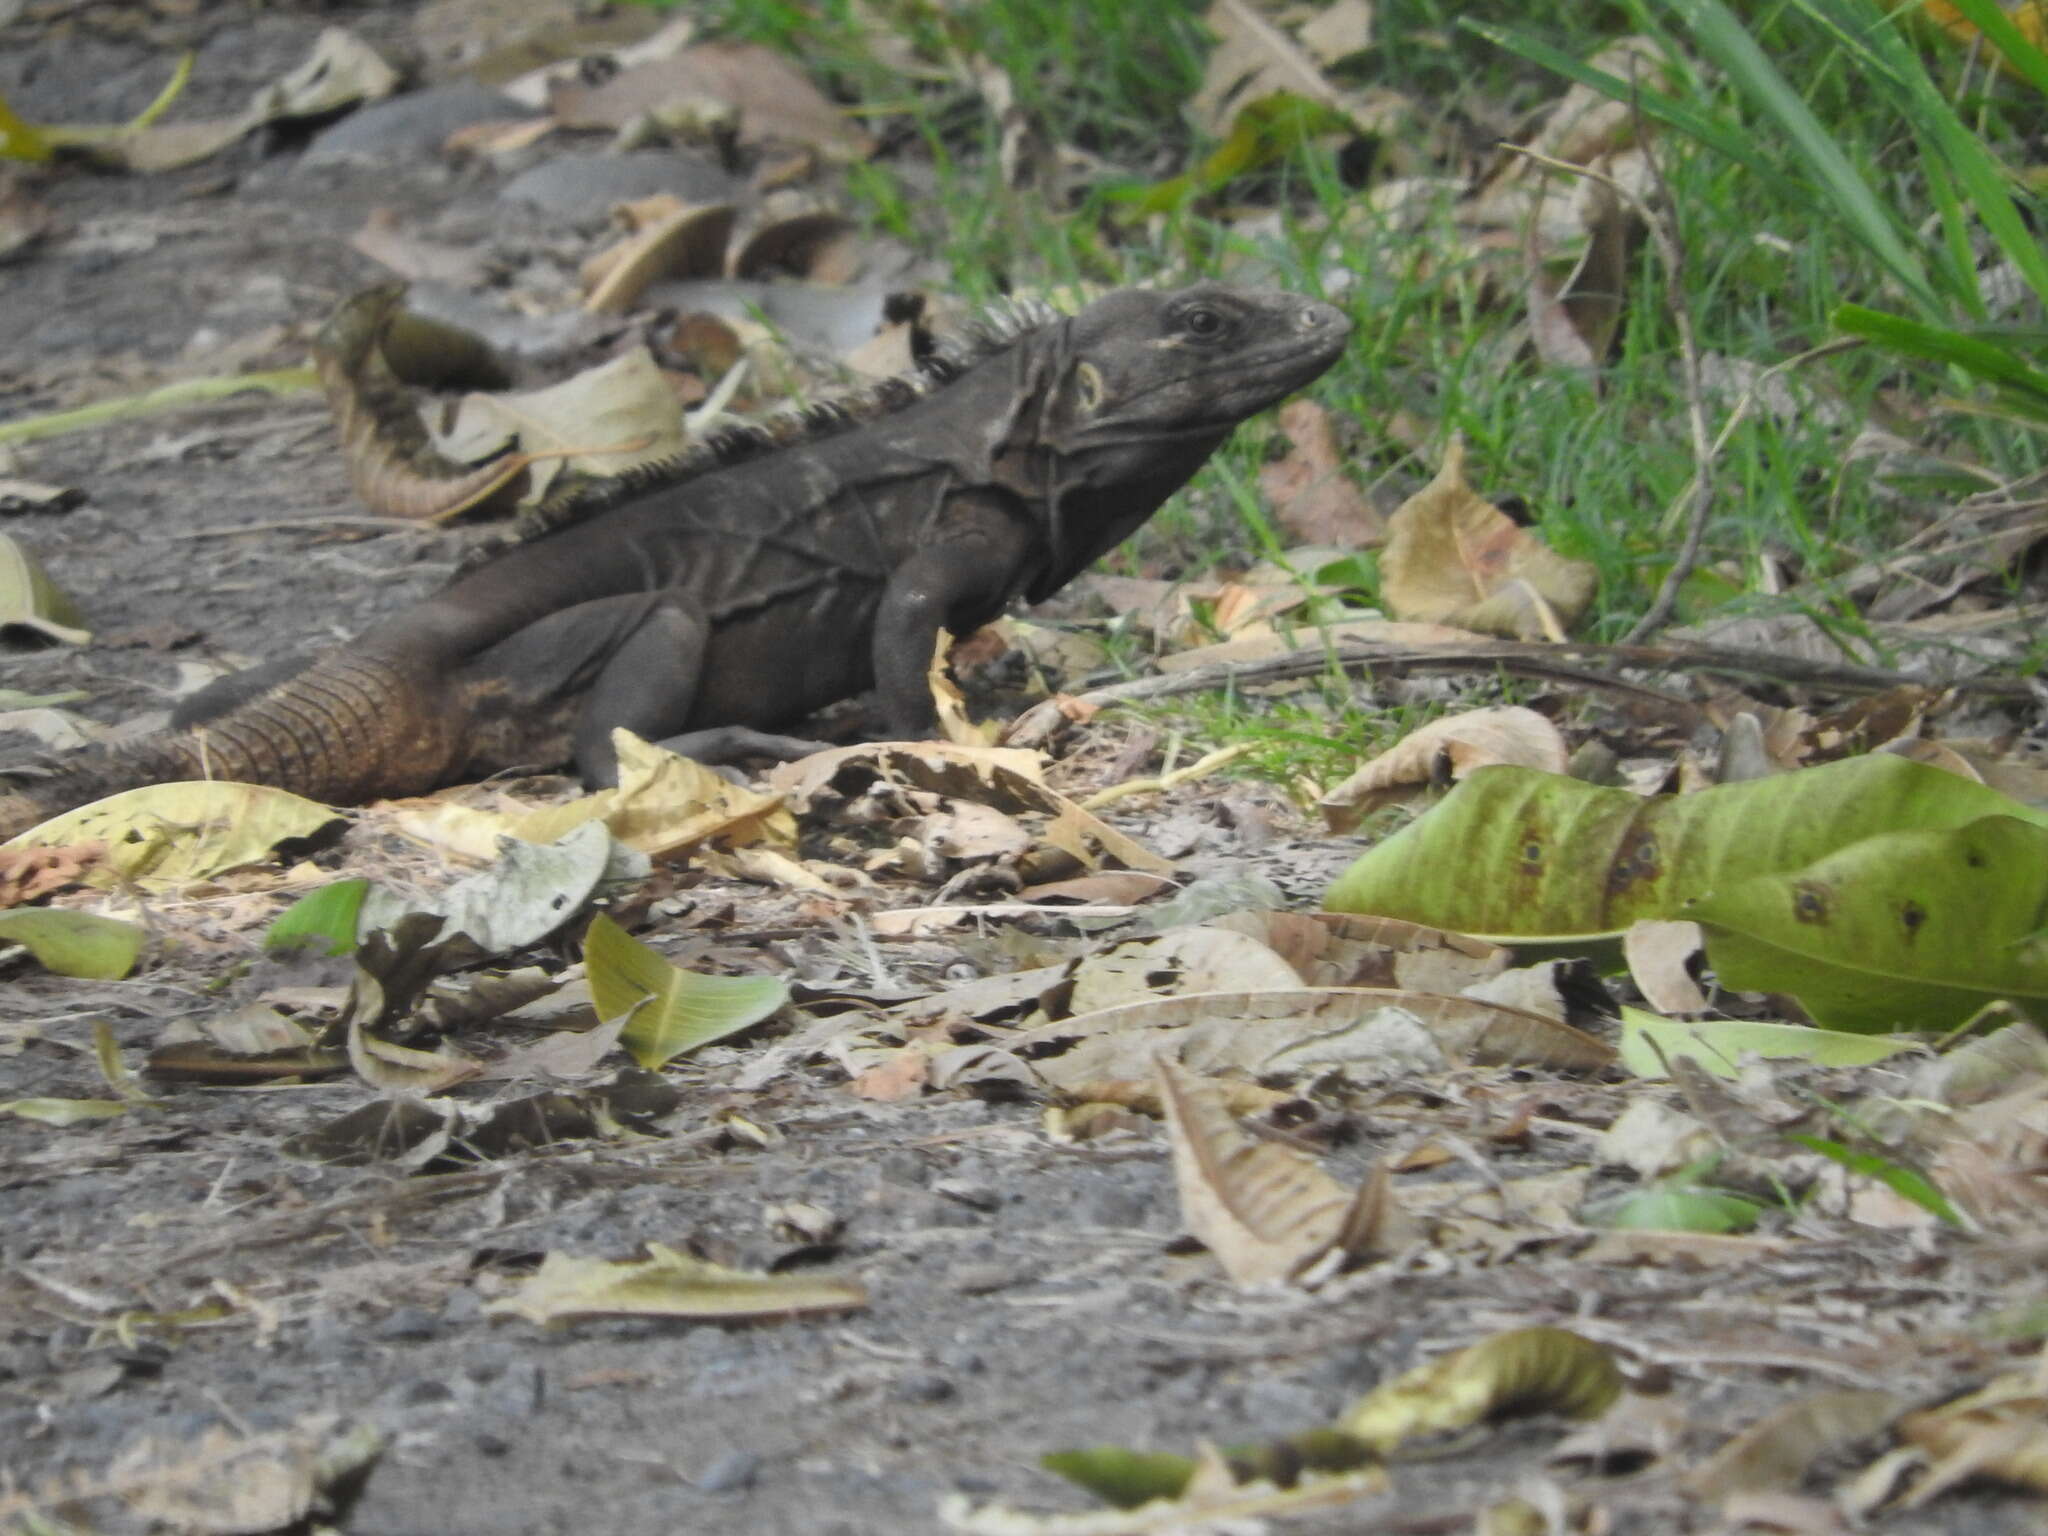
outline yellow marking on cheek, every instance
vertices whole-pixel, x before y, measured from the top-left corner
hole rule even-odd
[[[1102,374],[1094,364],[1083,361],[1077,365],[1076,376],[1079,393],[1079,403],[1084,411],[1093,412],[1102,404],[1106,394],[1106,387]]]

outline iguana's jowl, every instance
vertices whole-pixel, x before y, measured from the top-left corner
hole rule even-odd
[[[580,519],[506,551],[342,649],[229,677],[186,703],[172,732],[118,748],[81,753],[0,798],[0,837],[82,802],[138,784],[203,775],[269,784],[336,804],[418,792],[513,767],[571,762],[593,784],[615,777],[610,731],[620,726],[709,758],[748,748],[747,731],[784,726],[833,701],[877,686],[893,734],[924,736],[934,723],[925,673],[938,630],[968,633],[1020,597],[1041,601],[1134,531],[1187,481],[1238,424],[1320,375],[1340,356],[1351,326],[1335,307],[1286,293],[1208,284],[1175,291],[1119,290],[1071,316],[1032,316],[984,338],[958,376],[899,390],[888,413],[719,462],[700,456],[581,500]]]

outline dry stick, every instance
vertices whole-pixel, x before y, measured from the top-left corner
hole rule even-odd
[[[1987,675],[1939,685],[1886,669],[1850,663],[1832,663],[1743,648],[1709,645],[1655,646],[1582,643],[1558,644],[1503,641],[1471,645],[1417,647],[1348,640],[1332,647],[1309,648],[1254,662],[1222,663],[1111,685],[1084,693],[1067,702],[1093,708],[1253,683],[1284,680],[1317,673],[1332,665],[1398,674],[1419,671],[1504,671],[1622,692],[1687,709],[1698,707],[1682,696],[1625,680],[1595,667],[1716,674],[1868,694],[1896,687],[1947,687],[1997,699],[2027,700],[2033,697],[2026,679]],[[1011,724],[1006,740],[1031,740],[1048,733],[1063,713],[1057,700],[1033,706]]]

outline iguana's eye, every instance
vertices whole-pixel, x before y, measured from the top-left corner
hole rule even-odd
[[[1186,311],[1182,322],[1188,333],[1199,338],[1213,337],[1221,332],[1224,326],[1224,319],[1220,313],[1208,307],[1199,306]]]

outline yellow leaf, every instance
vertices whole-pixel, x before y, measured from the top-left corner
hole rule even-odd
[[[106,844],[106,858],[82,879],[102,889],[130,883],[149,890],[164,890],[267,859],[280,843],[310,837],[341,818],[331,808],[272,787],[218,781],[184,781],[143,786],[101,799],[43,822],[4,845],[8,847],[52,846],[94,841]]]

